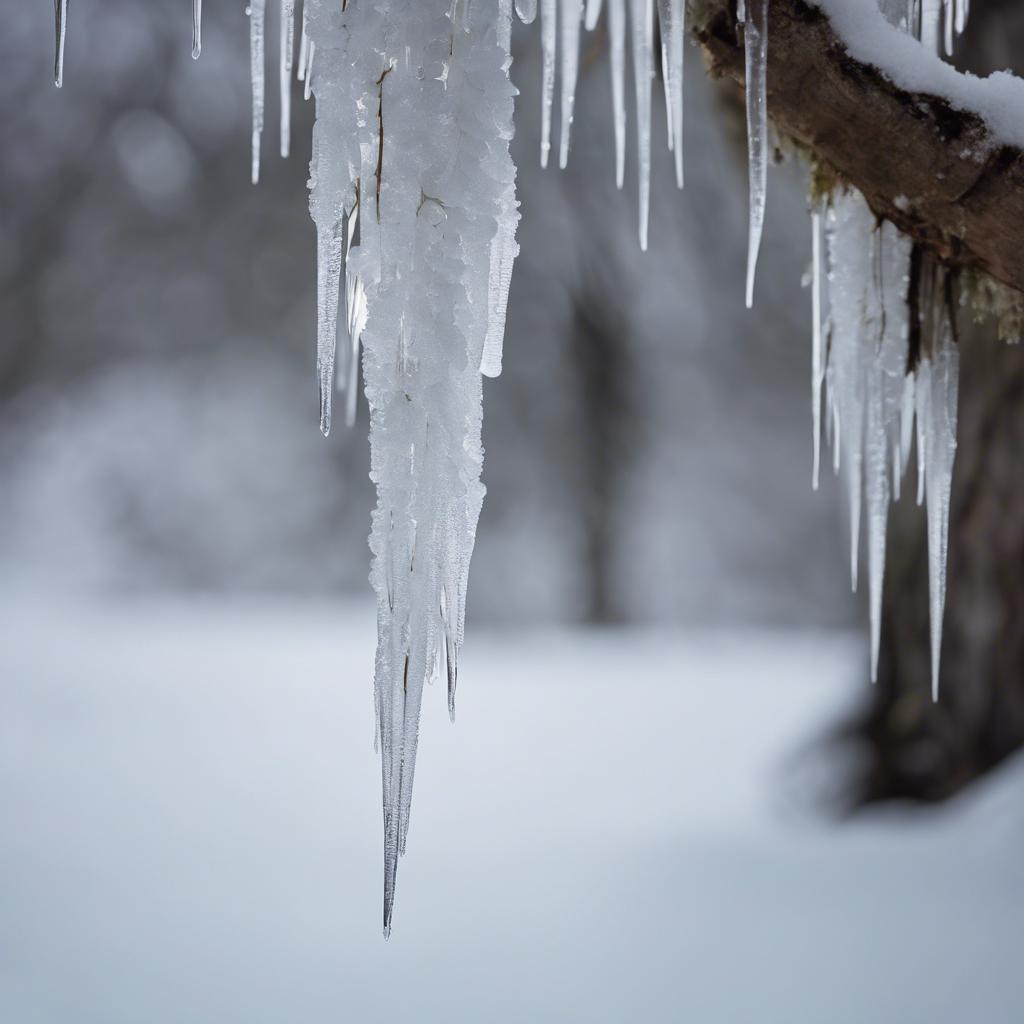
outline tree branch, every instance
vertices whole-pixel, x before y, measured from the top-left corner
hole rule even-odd
[[[1024,291],[1024,155],[1018,147],[998,141],[981,115],[956,109],[943,97],[907,91],[894,84],[877,68],[852,58],[823,11],[801,0],[771,0],[769,21],[768,112],[779,131],[804,146],[846,182],[859,188],[873,209],[949,264],[979,269],[1017,290]],[[691,27],[707,56],[712,76],[727,76],[742,84],[744,77],[743,35],[735,16],[735,0],[699,0],[692,4]]]

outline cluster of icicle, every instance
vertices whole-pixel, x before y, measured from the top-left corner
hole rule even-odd
[[[851,536],[850,566],[853,589],[857,587],[862,510],[866,519],[871,677],[877,679],[889,501],[898,501],[915,434],[917,445],[917,502],[927,504],[932,694],[938,696],[952,473],[956,447],[958,368],[955,283],[951,275],[888,222],[879,222],[860,193],[850,189],[812,212],[813,320],[812,366],[813,486],[818,488],[824,384],[825,431],[832,444],[834,470],[842,472],[848,498]],[[953,31],[962,32],[967,14],[967,0],[883,0],[882,9],[894,24],[922,39],[927,45],[951,52]],[[823,269],[828,293],[823,296]]]
[[[452,717],[470,560],[482,498],[481,375],[498,376],[519,216],[510,146],[514,89],[509,78],[512,6],[526,25],[539,16],[543,62],[541,164],[548,164],[556,77],[561,79],[560,167],[568,163],[582,29],[593,30],[607,5],[616,183],[623,185],[626,141],[626,40],[630,37],[636,107],[640,246],[648,243],[655,15],[660,35],[668,140],[679,188],[683,186],[683,76],[686,0],[304,0],[296,61],[296,0],[279,0],[280,154],[289,156],[292,73],[317,100],[309,199],[317,236],[317,371],[322,432],[330,432],[334,390],[345,392],[347,423],[355,418],[360,349],[370,414],[371,474],[379,492],[370,539],[378,614],[375,702],[382,767],[385,846],[384,930],[390,932],[398,858],[406,845],[423,685],[437,674],[446,678]],[[814,485],[818,481],[822,420],[850,493],[853,581],[856,586],[861,507],[866,506],[873,676],[877,669],[887,507],[899,494],[917,424],[918,500],[928,500],[933,684],[937,689],[951,473],[956,443],[957,354],[951,289],[943,271],[888,224],[878,224],[860,195],[847,191],[814,213]],[[744,35],[749,173],[749,225],[746,303],[752,305],[767,185],[767,57],[769,0],[737,0],[736,16]],[[967,19],[968,0],[879,0],[890,19],[947,54]],[[252,100],[252,181],[258,182],[264,125],[266,0],[249,0]],[[62,84],[68,0],[55,0],[55,82]],[[202,50],[202,0],[193,0],[193,58]]]
[[[879,222],[859,193],[851,191],[834,196],[826,208],[813,214],[814,247],[812,397],[814,420],[814,487],[818,485],[824,396],[824,433],[832,445],[834,470],[842,472],[848,497],[851,538],[850,565],[852,585],[857,588],[862,509],[866,524],[872,680],[877,676],[889,502],[898,500],[916,431],[917,449],[917,502],[927,502],[933,694],[937,695],[946,570],[947,531],[953,463],[956,447],[958,356],[955,340],[955,296],[951,276],[888,222]],[[823,312],[822,269],[827,275],[827,315]]]

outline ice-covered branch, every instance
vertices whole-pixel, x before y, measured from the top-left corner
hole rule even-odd
[[[867,197],[870,207],[949,264],[978,268],[1017,290],[1024,290],[1024,247],[1020,243],[1020,226],[1024,221],[1024,82],[1005,72],[982,79],[958,72],[921,44],[888,23],[873,4],[860,0],[772,0],[769,15],[768,111],[778,130],[807,148]],[[734,0],[695,0],[691,5],[690,27],[704,48],[712,73],[744,82],[744,48]]]

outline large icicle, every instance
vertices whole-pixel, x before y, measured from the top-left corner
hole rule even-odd
[[[193,29],[192,58],[197,60],[201,56],[202,42],[202,0],[193,0]]]
[[[560,0],[561,50],[561,105],[559,167],[563,169],[567,166],[573,120],[579,60],[579,39],[583,16],[583,0]]]
[[[68,0],[54,0],[55,12],[55,47],[54,70],[54,80],[56,88],[61,88],[63,81],[63,71],[68,9]]]
[[[295,0],[280,0],[280,38],[279,75],[280,119],[280,153],[283,158],[288,158],[290,151],[291,91],[291,78],[293,70],[294,52],[294,19]]]
[[[650,196],[652,79],[653,73],[653,0],[630,0],[637,120],[638,164],[639,235],[641,251],[646,251],[648,243],[648,231]]]
[[[360,229],[345,270],[350,343],[359,329],[354,322],[360,286],[367,306],[362,336],[365,389],[370,411],[371,475],[379,492],[370,541],[378,612],[375,700],[380,732],[385,845],[384,928],[390,930],[398,859],[406,844],[423,685],[435,672],[445,675],[453,705],[464,620],[469,564],[481,501],[481,363],[495,312],[492,287],[495,246],[510,261],[514,242],[514,170],[509,154],[514,90],[508,76],[507,3],[452,4],[450,0],[393,0],[385,18],[377,4],[350,3],[341,11],[334,0],[308,0],[310,48],[316,47],[318,70],[313,86],[317,107],[310,205],[322,241],[324,299],[333,297],[337,227],[358,197]]]
[[[252,97],[252,142],[251,179],[253,184],[258,184],[260,172],[260,153],[261,139],[264,123],[265,89],[265,14],[266,0],[249,0],[247,11],[250,18],[250,70]]]
[[[749,180],[749,225],[746,288],[746,306],[752,308],[756,268],[764,221],[767,185],[767,35],[769,0],[746,0],[744,18],[746,121],[747,125]]]

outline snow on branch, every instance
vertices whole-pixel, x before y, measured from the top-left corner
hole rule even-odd
[[[1024,223],[1024,82],[1005,72],[982,79],[956,71],[916,41],[888,24],[874,4],[853,0],[771,0],[769,15],[768,111],[779,131],[812,151],[814,156],[863,193],[875,213],[889,220],[948,264],[976,268],[1024,292],[1024,247],[1020,243],[1020,225]],[[734,0],[697,0],[691,6],[691,28],[706,53],[711,74],[744,82],[744,48]]]

